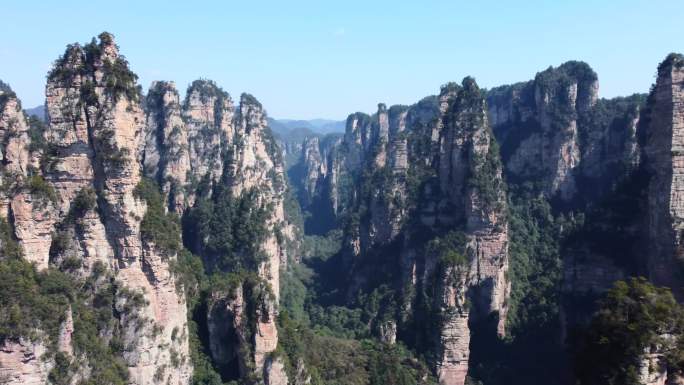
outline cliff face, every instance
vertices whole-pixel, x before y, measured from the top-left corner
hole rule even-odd
[[[243,339],[231,340],[234,350],[249,351],[241,375],[245,378],[265,378],[268,383],[287,383],[283,362],[271,357],[278,343],[276,321],[279,296],[279,269],[287,264],[286,242],[292,242],[293,228],[286,220],[283,204],[285,189],[283,161],[267,126],[264,109],[251,95],[243,95],[236,109],[228,95],[211,81],[195,81],[189,88],[183,105],[172,82],[154,82],[146,98],[135,84],[137,80],[109,34],[103,33],[98,40],[86,45],[71,44],[50,73],[46,88],[47,126],[30,127],[13,92],[2,83],[0,94],[0,138],[2,142],[2,217],[6,219],[25,259],[34,263],[38,270],[58,269],[78,280],[94,283],[77,296],[96,305],[104,298],[100,290],[110,290],[112,321],[96,329],[105,344],[121,344],[120,358],[126,363],[124,376],[130,384],[188,384],[192,375],[185,294],[174,268],[181,243],[177,216],[185,215],[197,202],[212,199],[215,191],[225,191],[232,200],[260,208],[264,236],[253,252],[259,253],[255,284],[247,286],[264,294],[257,304],[250,298],[231,303],[237,318],[255,320],[254,324],[210,324],[209,330],[246,330]],[[13,383],[45,383],[58,367],[75,380],[86,379],[100,370],[90,352],[70,336],[83,334],[82,308],[75,314],[69,309],[61,319],[58,342],[48,333],[37,339],[5,339],[0,355],[3,378]],[[70,364],[64,369],[62,361],[56,362],[55,352],[63,353]],[[160,201],[155,200],[156,186],[150,180],[159,185]],[[217,351],[217,359],[226,354]]]
[[[117,335],[127,348],[123,356],[133,383],[150,384],[162,381],[177,384],[188,383],[191,372],[188,349],[185,298],[177,292],[170,266],[176,255],[169,255],[141,237],[140,224],[147,211],[146,202],[136,196],[135,190],[141,178],[138,151],[144,120],[134,78],[109,34],[101,34],[99,43],[93,42],[83,47],[76,45],[70,46],[49,75],[46,87],[48,122],[40,149],[40,169],[34,166],[27,170],[27,151],[17,152],[12,142],[5,155],[15,158],[8,162],[8,171],[15,172],[27,180],[26,187],[14,189],[9,212],[16,236],[27,260],[35,263],[37,268],[58,267],[66,261],[78,260],[77,276],[91,275],[96,262],[111,272],[119,286],[115,306],[119,311]],[[127,311],[129,292],[144,296],[145,302],[134,311]],[[62,350],[71,351],[68,336],[72,327],[66,327]],[[6,112],[17,107],[15,101],[4,106]],[[23,143],[26,148],[30,144],[24,131]],[[36,359],[43,360],[37,349],[33,349]],[[81,373],[88,373],[87,357],[86,364]],[[25,131],[25,122],[16,126]],[[68,313],[65,322],[72,317]]]
[[[191,205],[194,195],[186,193],[186,186],[190,177],[197,179],[197,175],[192,171],[191,164],[189,132],[182,114],[179,95],[173,82],[154,82],[147,93],[145,107],[146,113],[145,138],[142,151],[143,159],[143,168],[145,175],[155,179],[162,188],[163,193],[167,196],[169,209],[178,213],[182,213],[184,209]]]
[[[232,201],[256,206],[256,210],[265,212],[259,224],[264,235],[253,248],[256,253],[263,254],[263,259],[254,268],[265,286],[260,289],[271,293],[259,307],[239,300],[231,307],[240,309],[251,307],[251,312],[257,312],[256,333],[250,335],[248,325],[216,324],[216,319],[208,318],[210,335],[215,344],[224,343],[227,335],[239,334],[237,351],[252,353],[240,357],[240,376],[246,378],[256,374],[260,378],[276,378],[284,374],[270,372],[279,368],[266,357],[275,350],[278,341],[276,323],[280,284],[279,280],[280,268],[287,266],[286,240],[293,240],[293,229],[286,219],[283,205],[285,190],[284,168],[280,152],[266,124],[266,115],[260,103],[251,95],[243,94],[236,109],[228,94],[211,81],[199,80],[190,84],[182,107],[178,102],[178,94],[172,83],[154,83],[147,97],[147,137],[144,153],[145,170],[149,177],[157,179],[164,193],[168,208],[180,214],[203,215],[200,207],[208,202],[214,204],[227,197]],[[230,271],[235,267],[228,266],[216,267],[216,255],[206,243],[209,238],[217,235],[209,228],[206,235],[197,238],[194,251],[203,257],[209,268]],[[218,362],[227,363],[227,355],[212,349]],[[201,222],[188,227],[200,231],[205,231]],[[235,222],[232,226],[249,226],[245,223]],[[239,249],[224,252],[244,252]],[[225,221],[229,218],[216,218]]]
[[[498,150],[489,126],[484,96],[472,79],[466,78],[462,85],[450,84],[442,88],[439,97],[429,97],[412,106],[379,106],[375,114],[354,113],[348,117],[344,137],[324,156],[314,139],[304,144],[304,159],[310,172],[307,176],[308,192],[325,187],[330,209],[344,223],[343,262],[350,268],[348,297],[352,298],[359,292],[377,292],[378,274],[390,274],[383,283],[397,288],[392,298],[402,304],[400,309],[381,309],[370,328],[388,343],[399,340],[430,352],[435,358],[431,364],[443,384],[463,384],[469,367],[470,322],[483,322],[493,314],[497,321],[493,333],[503,335],[510,287],[507,277],[508,263],[508,248],[505,193]],[[437,320],[425,336],[412,323],[427,319]],[[376,259],[385,254],[388,266]]]
[[[344,227],[343,261],[350,270],[347,291],[348,300],[364,290],[373,292],[378,280],[399,288],[390,301],[399,301],[401,310],[382,310],[370,327],[385,341],[400,340],[421,350],[438,352],[434,365],[443,382],[462,383],[468,371],[471,325],[495,318],[497,334],[504,335],[510,304],[511,283],[508,254],[509,234],[507,199],[503,179],[510,186],[518,215],[516,234],[538,240],[540,230],[525,226],[539,226],[551,219],[555,226],[552,245],[547,242],[534,252],[545,256],[519,255],[514,276],[520,286],[537,279],[527,262],[545,264],[549,270],[551,304],[560,314],[548,323],[559,322],[559,341],[568,329],[587,322],[593,301],[616,280],[646,272],[638,255],[644,246],[642,214],[646,212],[644,167],[649,152],[644,150],[644,95],[635,95],[627,98],[599,99],[597,75],[584,63],[570,62],[541,72],[530,82],[496,88],[475,98],[479,92],[470,80],[461,85],[447,85],[438,96],[429,97],[412,106],[380,106],[375,114],[354,113],[348,117],[345,136],[325,154],[316,139],[304,142],[302,160],[306,164],[304,204],[309,204],[317,192],[325,191],[325,206]],[[442,265],[440,254],[424,249],[430,238],[443,239],[455,230],[465,237],[455,248],[466,256],[467,266],[449,270]],[[430,307],[440,309],[439,337],[411,336],[413,322],[427,321],[418,315],[426,308],[424,292],[430,293]],[[550,211],[545,214],[529,200],[536,196]],[[399,267],[385,265],[378,258],[399,261]],[[436,337],[437,344],[423,342]],[[456,306],[461,301],[472,306]],[[431,279],[439,277],[437,287]],[[393,313],[388,322],[386,311]],[[538,262],[534,258],[552,258]],[[520,294],[513,301],[522,301]]]
[[[441,342],[442,354],[437,363],[437,372],[442,384],[463,384],[468,370],[469,344],[470,338],[469,323],[472,314],[475,321],[484,319],[493,314],[497,321],[496,331],[500,336],[504,335],[510,285],[508,278],[508,241],[505,192],[497,147],[488,125],[484,98],[473,79],[466,77],[461,87],[451,84],[444,87],[439,96],[441,117],[438,127],[440,131],[439,172],[439,183],[442,199],[437,205],[439,211],[444,210],[445,215],[437,215],[446,223],[464,223],[462,230],[465,236],[464,261],[445,268],[446,277],[462,277],[457,281],[444,280],[442,286],[442,317]],[[442,254],[440,264],[445,265],[446,256]],[[472,304],[469,310],[465,303],[466,297]]]
[[[683,256],[682,249],[682,231],[684,227],[684,206],[682,202],[682,190],[684,186],[682,166],[682,151],[684,128],[684,58],[680,55],[672,54],[658,67],[658,78],[649,98],[648,113],[647,142],[644,153],[644,162],[651,177],[648,189],[648,214],[647,221],[649,252],[647,264],[651,279],[657,284],[668,286],[676,289],[675,293],[681,299],[682,294],[677,273],[679,264]]]
[[[638,162],[635,133],[638,120],[638,100],[598,100],[598,78],[589,66],[581,62],[568,62],[556,68],[552,67],[538,74],[533,81],[491,89],[487,97],[488,109],[494,131],[502,147],[502,156],[509,181],[517,183],[529,181],[537,184],[537,188],[548,197],[557,197],[566,202],[589,199],[609,191],[611,183],[623,162]],[[591,191],[577,191],[580,187],[588,183],[599,184]]]
[[[320,139],[317,137],[306,138],[303,143],[302,152],[302,159],[304,172],[303,189],[303,206],[308,207],[312,204],[316,196],[321,189],[320,182],[324,181],[328,174],[327,165],[321,153]]]
[[[672,53],[659,67],[657,82],[646,102],[644,96],[599,100],[597,76],[585,63],[572,62],[538,73],[534,80],[483,92],[471,77],[442,87],[439,93],[410,106],[379,106],[373,115],[358,112],[348,116],[344,137],[308,135],[299,143],[280,148],[268,127],[265,109],[252,95],[242,94],[237,103],[211,80],[192,82],[182,102],[173,82],[154,82],[144,98],[111,35],[104,33],[87,45],[70,45],[49,74],[46,89],[47,124],[43,125],[26,117],[14,92],[0,81],[0,279],[26,285],[27,301],[42,312],[30,313],[25,303],[8,301],[0,343],[0,382],[12,384],[77,383],[109,376],[131,384],[189,384],[194,370],[189,340],[193,331],[205,346],[216,380],[268,384],[307,383],[321,374],[304,366],[317,361],[298,350],[298,361],[280,352],[278,322],[282,271],[296,257],[296,230],[286,211],[285,154],[290,160],[288,176],[295,182],[308,233],[322,235],[335,228],[341,229],[343,247],[334,257],[336,280],[330,299],[362,310],[362,329],[377,336],[389,353],[398,341],[426,358],[442,385],[462,385],[482,371],[496,379],[498,369],[476,355],[482,341],[499,344],[510,329],[519,333],[505,347],[512,352],[533,333],[520,333],[519,327],[539,326],[544,336],[564,342],[567,330],[587,323],[597,297],[617,280],[634,275],[647,275],[658,285],[670,286],[681,300],[681,267],[684,206],[681,202],[684,125],[684,57]],[[637,355],[642,384],[680,381],[660,346],[652,345]],[[200,332],[188,329],[188,305]]]
[[[290,183],[296,193],[296,197],[301,209],[305,213],[304,228],[307,233],[323,235],[338,226],[339,213],[337,213],[339,193],[337,187],[340,165],[337,161],[337,152],[340,147],[341,137],[337,134],[322,135],[310,133],[298,133],[292,132],[295,141],[299,138],[300,142],[282,141],[286,157],[291,160],[287,172]]]
[[[228,340],[238,345],[228,349],[234,353],[228,354],[217,348],[212,348],[212,358],[224,365],[239,359],[239,374],[241,378],[279,378],[283,376],[282,365],[277,365],[268,357],[275,349],[278,341],[276,323],[280,284],[280,268],[287,266],[286,240],[293,239],[293,229],[286,219],[283,205],[285,190],[284,168],[280,152],[266,124],[266,115],[260,103],[252,95],[243,94],[237,107],[233,105],[232,98],[212,81],[198,80],[190,84],[182,107],[178,102],[178,95],[171,83],[154,83],[148,97],[148,131],[145,152],[145,169],[150,178],[157,178],[165,193],[168,207],[180,214],[204,215],[199,207],[210,202],[217,204],[226,196],[233,202],[243,202],[264,213],[258,224],[263,235],[252,247],[256,253],[263,254],[263,258],[254,268],[263,282],[255,285],[246,283],[248,290],[270,292],[258,306],[239,294],[229,308],[233,319],[254,319],[254,325],[225,322],[225,317],[210,317],[217,311],[215,305],[209,305],[208,324],[212,346],[224,346],[227,336],[234,336]],[[217,235],[209,228],[207,234],[197,238],[194,251],[203,257],[208,268],[231,271],[235,266],[217,266],[217,256],[206,241]],[[232,292],[216,292],[211,296],[234,296]],[[188,227],[204,231],[200,222]],[[234,222],[231,227],[250,226],[246,223]],[[242,308],[255,314],[244,315]],[[224,250],[240,254],[242,250]],[[221,304],[223,300],[218,299],[212,303]],[[229,218],[216,218],[225,221]]]

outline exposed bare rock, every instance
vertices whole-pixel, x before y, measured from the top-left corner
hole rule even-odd
[[[47,351],[46,347],[40,342],[31,342],[23,339],[18,342],[11,342],[7,341],[0,349],[0,382],[9,385],[42,385],[47,383],[48,378],[48,374],[55,363],[43,360],[43,357]]]
[[[463,384],[468,366],[470,332],[467,326],[470,316],[485,317],[493,313],[498,318],[497,333],[504,336],[510,284],[507,277],[508,265],[508,236],[506,216],[506,207],[501,168],[491,132],[488,125],[484,99],[473,79],[465,78],[461,86],[450,84],[443,87],[439,97],[441,115],[440,134],[439,171],[440,185],[444,199],[438,206],[448,208],[446,215],[439,214],[440,222],[453,223],[465,219],[466,256],[469,263],[462,267],[449,267],[446,271],[446,277],[455,276],[442,282],[444,300],[441,304],[443,317],[440,347],[443,353],[436,364],[441,383],[448,384]],[[463,305],[468,292],[476,313],[470,315]]]
[[[320,191],[320,186],[327,176],[327,163],[323,158],[320,151],[320,142],[319,138],[314,136],[305,140],[303,144],[302,152],[304,173],[304,193],[302,206],[308,207],[312,204],[315,197]]]
[[[557,195],[566,202],[576,196],[577,188],[578,167],[581,161],[581,153],[578,121],[582,120],[595,105],[598,98],[598,83],[596,75],[586,64],[579,62],[568,62],[557,68],[552,67],[538,74],[533,81],[493,89],[488,96],[489,113],[493,127],[504,147],[502,154],[506,171],[516,178],[542,178],[542,191],[549,197]]]
[[[389,320],[379,325],[379,339],[383,342],[389,344],[395,344],[396,340],[397,326],[395,321]]]
[[[48,267],[50,246],[52,239],[53,224],[55,223],[55,215],[52,202],[49,198],[41,197],[35,197],[27,192],[22,192],[13,197],[11,203],[11,215],[13,219],[15,230],[15,234],[25,253],[25,258],[31,262],[34,262],[39,269],[44,269]]]
[[[444,385],[460,385],[464,383],[468,372],[470,349],[469,311],[466,302],[467,298],[466,291],[468,276],[467,266],[450,266],[438,272],[439,278],[437,302],[440,309],[441,320],[438,335],[439,340],[436,364],[436,370],[440,383]]]
[[[2,147],[0,154],[3,165],[4,174],[9,174],[26,175],[30,163],[28,147],[30,142],[28,135],[28,125],[20,103],[15,94],[10,90],[4,91],[0,89],[0,140]]]
[[[274,358],[273,353],[277,347],[278,341],[277,329],[273,318],[276,313],[276,303],[269,296],[269,289],[263,285],[253,286],[247,282],[238,282],[237,286],[224,290],[215,291],[212,295],[207,316],[211,356],[220,366],[228,367],[236,362],[241,378],[261,378],[268,384],[287,384],[287,377],[284,371],[284,363],[278,358]],[[248,296],[254,296],[257,292],[260,303],[249,303]],[[246,314],[252,307],[256,307],[256,314],[252,315]]]
[[[213,82],[206,80],[196,80],[188,89],[183,106],[183,115],[188,132],[190,162],[192,174],[191,183],[196,183],[208,175],[210,180],[217,181],[223,173],[223,162],[222,155],[226,145],[232,140],[234,133],[233,123],[234,107],[230,96]]]
[[[192,175],[189,148],[188,132],[182,114],[179,95],[173,82],[153,82],[146,99],[146,111],[147,119],[145,127],[145,137],[143,153],[143,166],[145,175],[157,180],[168,200],[168,206],[177,213],[181,213],[189,206],[192,195],[188,196],[186,192],[189,175]]]
[[[275,357],[277,358],[268,360],[264,369],[264,379],[266,385],[285,385],[289,384],[287,376],[285,372],[285,366],[281,357]]]
[[[247,324],[246,306],[243,288],[241,285],[227,292],[221,291],[213,292],[207,315],[207,325],[209,333],[209,346],[212,357],[217,364],[223,366],[229,365],[233,361],[237,361],[238,366],[241,376],[249,376],[248,370],[250,357],[245,356],[245,349],[250,342],[247,332]]]
[[[345,233],[344,248],[351,271],[349,294],[360,290],[375,272],[364,260],[367,255],[376,252],[397,253],[403,280],[396,284],[407,288],[403,300],[402,313],[396,320],[376,320],[373,327],[383,341],[393,344],[405,318],[412,311],[415,291],[425,290],[424,296],[435,300],[431,305],[438,310],[440,321],[430,338],[436,338],[434,368],[442,383],[463,385],[468,371],[470,335],[469,322],[478,322],[494,315],[498,321],[495,333],[504,336],[510,289],[508,274],[508,232],[506,198],[498,149],[489,125],[484,97],[472,78],[466,78],[461,85],[451,83],[443,87],[438,97],[429,97],[412,106],[393,106],[388,109],[381,104],[373,116],[357,113],[349,115],[345,136],[332,153],[327,181],[336,213],[358,215]],[[429,232],[434,231],[434,235],[457,229],[464,235],[464,263],[457,266],[445,266],[438,256],[426,253],[421,244]],[[410,222],[411,211],[422,223],[422,228]],[[466,301],[474,303],[472,312],[464,305]],[[343,185],[349,196],[340,195]]]
[[[172,384],[188,383],[191,371],[188,352],[185,298],[178,292],[168,264],[173,257],[163,257],[154,245],[143,243],[140,233],[140,223],[146,212],[146,204],[136,197],[134,192],[141,178],[139,150],[145,121],[139,93],[134,84],[135,76],[129,72],[125,60],[119,56],[111,35],[102,34],[99,42],[85,48],[75,45],[69,47],[50,75],[46,89],[49,126],[45,134],[50,150],[46,178],[58,193],[58,222],[69,228],[64,221],[74,215],[72,204],[83,190],[94,188],[101,216],[97,216],[92,208],[79,212],[77,241],[70,249],[81,251],[80,257],[90,267],[97,261],[105,261],[116,270],[116,276],[127,292],[140,293],[145,299],[145,305],[134,315],[122,313],[123,340],[129,347],[124,355],[128,364],[132,382],[138,384],[153,384],[162,378]],[[125,294],[116,306],[125,306]],[[146,321],[142,323],[132,321],[131,317]]]
[[[639,368],[638,379],[639,383],[645,385],[665,385],[668,380],[668,374],[667,367],[664,363],[664,358],[662,352],[660,352],[655,348],[648,347],[645,352]]]
[[[680,55],[672,54],[658,67],[658,77],[649,99],[649,122],[647,132],[648,137],[645,149],[645,165],[651,176],[648,192],[648,221],[649,253],[648,266],[651,278],[657,284],[671,287],[680,300],[682,296],[680,280],[676,277],[677,265],[684,257],[684,250],[682,236],[684,229],[684,58]]]
[[[69,307],[65,313],[65,320],[60,327],[57,346],[59,351],[65,353],[70,356],[73,356],[72,335],[74,331],[74,327],[71,307]]]

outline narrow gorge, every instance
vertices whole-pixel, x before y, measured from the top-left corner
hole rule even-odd
[[[670,385],[684,382],[683,234],[684,56],[670,53],[657,67],[657,80],[648,93],[609,99],[599,97],[599,76],[584,62],[572,61],[538,72],[532,80],[483,90],[470,75],[410,105],[378,105],[376,113],[350,113],[343,133],[323,134],[277,126],[255,96],[245,93],[234,99],[212,80],[195,79],[181,95],[173,81],[154,81],[145,92],[110,33],[104,32],[87,44],[69,44],[47,75],[44,116],[29,115],[10,86],[0,81],[0,384],[270,385],[391,384],[491,385],[517,383]]]

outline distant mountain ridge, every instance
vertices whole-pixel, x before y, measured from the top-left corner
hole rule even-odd
[[[269,125],[274,132],[278,132],[280,133],[289,131],[296,128],[306,128],[316,133],[326,134],[329,133],[343,133],[345,129],[345,121],[343,120],[316,119],[306,120],[284,119],[277,119],[269,118],[268,121]]]
[[[40,105],[33,108],[26,109],[24,110],[27,115],[32,116],[33,116],[44,122],[46,122],[46,114],[45,105]]]

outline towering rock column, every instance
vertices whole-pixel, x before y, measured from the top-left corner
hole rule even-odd
[[[59,194],[59,219],[65,219],[75,198],[83,190],[93,187],[101,216],[85,214],[89,224],[82,237],[90,247],[85,247],[84,259],[92,249],[115,272],[115,276],[125,290],[143,295],[145,302],[134,314],[121,312],[122,339],[125,346],[124,358],[129,366],[131,382],[140,385],[158,383],[185,384],[189,382],[191,367],[189,355],[186,307],[184,295],[177,291],[170,264],[176,255],[171,255],[141,237],[141,222],[147,210],[145,201],[136,196],[135,190],[141,180],[140,149],[145,119],[140,102],[140,94],[135,82],[137,77],[129,70],[126,61],[121,57],[111,35],[102,33],[99,43],[93,42],[84,47],[71,45],[49,76],[46,94],[49,124],[46,139],[54,154],[46,175]],[[128,305],[129,298],[122,294],[115,305],[119,311]]]
[[[320,188],[327,175],[327,164],[320,151],[320,140],[316,135],[305,139],[302,146],[302,153],[304,172],[304,179],[303,184],[304,192],[304,200],[303,205],[308,206],[312,204],[315,197],[320,192]]]
[[[230,144],[234,135],[233,122],[235,111],[230,95],[217,86],[213,81],[205,80],[196,80],[188,88],[183,108],[183,115],[188,129],[189,149],[191,168],[193,177],[191,182],[196,183],[207,175],[215,182],[219,180],[223,173],[224,161],[222,157],[224,149]]]
[[[258,315],[254,345],[254,359],[258,373],[263,373],[265,378],[280,378],[284,376],[282,363],[274,365],[267,356],[277,348],[278,336],[276,323],[280,284],[280,268],[287,265],[287,253],[276,235],[277,227],[285,232],[284,236],[292,238],[292,229],[286,224],[283,202],[285,185],[283,165],[275,141],[267,127],[266,115],[260,103],[250,94],[242,94],[239,109],[235,119],[235,139],[233,143],[233,162],[229,171],[230,184],[234,195],[238,196],[249,190],[256,190],[258,203],[272,208],[267,223],[268,236],[263,245],[263,251],[268,258],[259,266],[259,276],[268,283],[273,294],[273,298],[266,300]],[[270,373],[273,369],[282,373]]]
[[[1,167],[0,178],[3,188],[0,192],[0,216],[14,224],[16,237],[23,249],[26,257],[40,269],[48,268],[49,252],[51,240],[52,225],[55,219],[55,212],[54,208],[56,196],[53,191],[48,190],[47,185],[38,173],[38,169],[29,152],[30,140],[28,133],[28,124],[20,103],[14,92],[7,86],[0,88],[0,119]]]
[[[577,194],[577,180],[583,155],[596,156],[600,151],[594,152],[595,147],[602,143],[587,143],[583,152],[580,143],[580,124],[597,102],[598,98],[598,80],[596,75],[586,63],[570,61],[556,68],[551,67],[537,74],[533,81],[492,89],[488,95],[489,113],[498,138],[509,147],[504,154],[506,171],[511,177],[529,180],[539,185],[542,192],[548,197],[558,196],[565,202],[571,201]]]
[[[174,82],[153,82],[146,98],[146,114],[145,137],[143,143],[143,168],[145,175],[155,179],[162,189],[168,201],[168,207],[177,213],[182,213],[190,204],[187,190],[188,178],[191,174],[188,132],[182,115],[179,95]]]
[[[658,285],[669,286],[680,300],[684,297],[684,290],[677,272],[681,270],[681,264],[684,260],[684,57],[679,54],[671,54],[659,65],[657,81],[649,97],[647,115],[650,120],[647,127],[647,142],[644,150],[645,156],[644,163],[651,176],[648,192],[648,228],[649,248],[648,269],[652,280]]]
[[[468,368],[470,334],[468,324],[471,315],[479,319],[483,319],[493,313],[497,316],[497,333],[504,336],[510,284],[507,278],[508,264],[508,225],[506,219],[506,202],[502,177],[502,169],[496,145],[488,124],[484,97],[472,78],[465,78],[461,87],[451,84],[444,87],[440,96],[442,107],[439,172],[442,195],[448,200],[439,204],[443,209],[454,210],[453,221],[465,220],[467,266],[449,266],[442,278],[442,328],[440,334],[441,359],[437,363],[437,370],[441,383],[448,385],[460,385],[464,383]],[[462,305],[467,295],[473,304],[472,315],[467,307]]]

